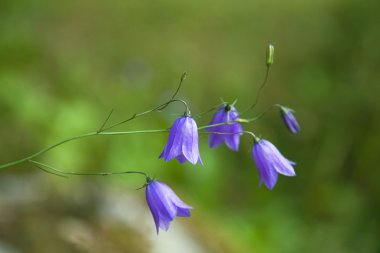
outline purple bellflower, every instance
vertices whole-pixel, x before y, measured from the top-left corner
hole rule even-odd
[[[295,111],[291,109],[286,107],[281,106],[280,109],[281,116],[286,126],[291,133],[296,134],[300,131],[300,127],[293,113]]]
[[[252,152],[253,158],[259,173],[260,179],[260,186],[263,182],[267,187],[269,189],[273,189],[276,183],[278,178],[278,173],[287,176],[296,176],[293,166],[295,163],[286,159],[272,143],[266,140],[262,139],[256,139]]]
[[[190,210],[192,207],[186,204],[181,200],[178,197],[167,185],[159,181],[148,178],[147,180],[146,193],[146,200],[152,214],[156,227],[157,235],[159,232],[159,228],[167,231],[169,227],[171,221],[173,221],[176,216],[181,217],[190,217]]]
[[[243,129],[240,123],[237,122],[239,116],[237,111],[234,106],[228,104],[222,105],[219,109],[214,115],[210,123],[210,125],[225,123],[227,124],[209,127],[207,130],[211,132],[209,138],[209,144],[210,148],[214,148],[219,146],[224,143],[228,146],[227,147],[234,151],[237,151],[239,147],[240,139]],[[227,122],[231,122],[228,125]]]
[[[198,144],[198,132],[197,125],[194,119],[189,116],[181,116],[174,122],[170,130],[168,141],[164,149],[159,158],[164,158],[165,161],[169,161],[176,157],[180,163],[184,163],[187,160],[193,164],[199,163],[203,164],[199,153]]]

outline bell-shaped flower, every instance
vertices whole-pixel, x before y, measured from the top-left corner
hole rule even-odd
[[[157,235],[159,232],[159,228],[167,231],[171,222],[173,221],[176,216],[181,217],[190,217],[190,210],[192,207],[183,202],[167,185],[159,181],[150,179],[147,183],[146,190],[146,200],[152,214],[156,227]]]
[[[226,146],[232,150],[237,151],[239,147],[240,139],[243,129],[240,123],[237,122],[239,116],[237,111],[234,106],[227,104],[226,105],[222,105],[219,109],[214,115],[209,125],[218,125],[216,126],[212,126],[207,129],[210,133],[209,138],[209,144],[210,148],[214,148],[219,146],[225,142]]]
[[[293,113],[295,111],[291,109],[286,107],[281,106],[280,109],[281,116],[286,126],[291,133],[296,134],[300,131],[300,127]]]
[[[194,119],[189,116],[181,116],[175,121],[171,127],[167,143],[164,149],[159,158],[164,158],[165,161],[169,161],[176,157],[181,164],[187,160],[193,164],[199,163],[202,164],[201,158],[199,153],[198,144],[198,132],[197,125]]]
[[[263,182],[267,187],[269,189],[273,189],[276,183],[278,178],[278,173],[287,176],[296,176],[293,166],[295,163],[286,159],[272,143],[266,140],[262,139],[257,139],[254,144],[252,152],[253,158],[259,173],[260,181],[260,186]]]

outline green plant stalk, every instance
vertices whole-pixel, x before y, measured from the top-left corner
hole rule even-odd
[[[161,129],[163,130],[139,130],[135,131],[115,132],[91,132],[84,134],[76,136],[63,140],[45,148],[31,155],[21,159],[17,160],[1,165],[0,166],[0,170],[1,170],[26,162],[35,158],[63,144],[71,141],[85,138],[93,136],[104,135],[123,135],[132,134],[147,133],[151,133],[166,132],[169,130],[165,129]]]
[[[99,132],[97,131],[84,134],[76,136],[63,140],[45,148],[39,151],[24,158],[0,165],[0,170],[1,170],[32,160],[37,157],[63,144],[72,141],[89,137],[103,135],[124,135],[133,134],[150,133],[154,133],[167,132],[171,129],[154,129],[152,130],[140,130],[130,131],[108,132]],[[198,127],[198,130],[200,130],[215,126],[225,125],[229,124],[233,123],[229,121],[221,123],[215,124]],[[241,122],[244,123],[248,123],[246,122]],[[222,134],[224,133],[219,133]]]

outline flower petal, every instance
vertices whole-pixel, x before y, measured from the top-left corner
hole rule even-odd
[[[219,146],[224,143],[224,135],[222,134],[218,134],[210,133],[209,138],[209,146],[210,148],[214,148]]]
[[[176,159],[181,163],[183,163],[187,161],[186,157],[182,154],[176,157]]]
[[[182,217],[190,217],[190,213],[189,209],[185,208],[178,208],[177,211],[177,216]]]
[[[183,138],[182,147],[182,151],[183,155],[187,158],[187,160],[193,164],[197,164],[199,156],[198,141],[198,132],[196,122],[191,117],[187,117],[185,123]]]
[[[150,195],[146,192],[146,198],[149,209],[150,209],[155,223],[157,234],[159,233],[159,217],[156,208],[154,200],[152,199]]]
[[[184,136],[184,126],[186,118],[187,117],[179,117],[172,126],[175,127],[175,131],[170,131],[167,146],[164,150],[164,157],[165,161],[169,161],[178,156],[182,153],[182,144]]]
[[[170,220],[160,219],[159,226],[160,228],[166,231],[169,229],[170,223],[172,220]]]
[[[277,171],[277,172],[286,176],[294,176],[296,175],[294,169],[288,159],[285,158],[273,144],[268,141],[264,140],[260,140],[261,145],[261,149],[262,151],[265,155],[269,165],[273,169]]]
[[[159,182],[155,180],[148,184],[146,188],[146,194],[147,202],[152,204],[152,206],[157,214],[159,218],[159,220],[163,219],[168,220],[173,220],[176,214],[176,208],[174,204],[167,197],[168,194],[162,186],[164,184]]]
[[[224,106],[222,106],[214,115],[210,123],[208,124],[211,125],[218,124],[226,121],[226,113],[224,111]],[[206,129],[211,132],[216,131],[215,128],[217,128],[220,126],[213,126]]]
[[[243,130],[241,125],[239,123],[235,123],[235,124],[226,126],[228,127],[228,132],[231,133],[239,133],[237,134],[226,134],[225,137],[225,144],[231,149],[235,151],[238,151],[239,147],[241,134]]]
[[[264,182],[268,189],[273,189],[276,183],[278,178],[278,174],[276,170],[274,170],[270,163],[269,164],[266,156],[265,158],[265,154],[262,151],[260,146],[256,144],[254,147],[253,151],[253,155],[255,163],[259,173],[260,178],[260,182]]]

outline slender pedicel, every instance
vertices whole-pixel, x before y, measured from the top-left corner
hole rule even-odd
[[[31,160],[27,161],[35,165],[39,168],[47,172],[52,173],[50,172],[52,171],[61,174],[63,174],[59,176],[66,175],[86,176],[108,176],[112,175],[131,174],[138,174],[143,175],[147,178],[151,178],[144,172],[140,171],[128,171],[108,172],[82,172],[84,173],[78,172],[69,172],[63,171],[46,164],[33,160]],[[48,170],[41,168],[42,166],[47,168]],[[47,171],[50,170],[52,170],[51,171]]]
[[[256,97],[253,104],[246,110],[242,113],[240,114],[242,115],[252,109],[256,106],[258,102],[262,91],[267,82],[269,74],[270,68],[271,67],[273,63],[274,51],[274,46],[270,44],[267,49],[266,54],[266,71],[264,79],[262,83],[257,92]]]
[[[115,127],[133,120],[141,116],[155,111],[159,111],[164,109],[171,103],[176,102],[180,102],[184,104],[186,108],[185,114],[190,114],[190,111],[186,102],[182,100],[178,99],[174,99],[178,93],[188,73],[184,72],[181,76],[179,84],[177,87],[170,100],[152,109],[139,113],[135,113],[129,118],[120,122],[107,127],[105,127],[111,116],[114,110],[111,110],[106,119],[98,130],[94,132],[91,132],[69,138],[58,142],[26,157],[0,165],[0,170],[20,164],[26,162],[39,156],[63,144],[71,141],[99,135],[117,135],[132,134],[143,133],[164,132],[169,130],[141,130],[137,131],[117,132],[105,132]]]
[[[167,107],[167,106],[173,102],[175,102],[179,101],[185,104],[186,108],[186,112],[188,111],[188,107],[186,103],[184,101],[180,100],[177,99],[177,100],[174,99],[182,86],[183,82],[186,78],[187,74],[187,72],[184,72],[181,76],[179,83],[176,90],[173,94],[170,100],[160,105],[155,107],[152,109],[139,113],[135,113],[129,118],[120,122],[114,124],[108,127],[104,128],[103,129],[104,125],[101,129],[102,131],[106,131],[111,129],[117,126],[121,125],[130,121],[136,118],[150,113],[156,111],[160,111]]]

